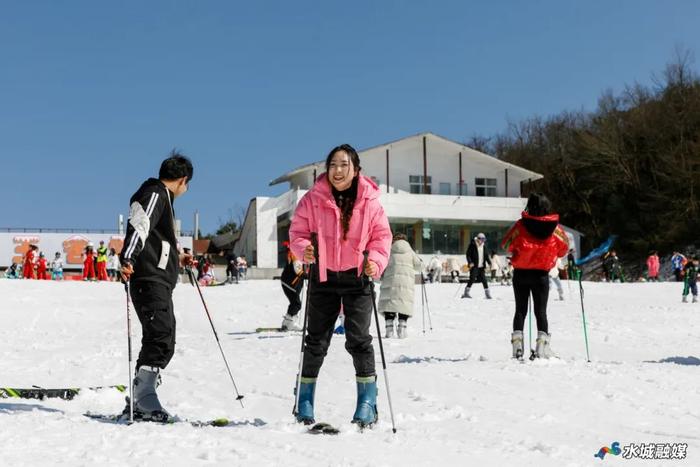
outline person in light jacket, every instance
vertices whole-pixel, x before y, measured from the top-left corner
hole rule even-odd
[[[412,249],[404,234],[398,233],[394,236],[388,265],[385,271],[381,285],[378,309],[384,316],[386,324],[386,338],[394,338],[394,321],[398,314],[397,336],[402,339],[407,337],[407,319],[413,315],[414,292],[416,272],[420,270],[421,261]]]

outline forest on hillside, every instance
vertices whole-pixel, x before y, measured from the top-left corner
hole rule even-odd
[[[677,51],[675,59],[659,74],[653,76],[652,85],[628,84],[621,93],[602,92],[594,111],[565,111],[549,117],[532,117],[519,122],[510,123],[506,131],[490,138],[475,136],[465,143],[501,159],[543,174],[545,179],[530,184],[525,190],[546,192],[561,216],[561,222],[584,233],[582,248],[585,252],[612,234],[620,236],[615,247],[629,258],[643,259],[652,248],[664,256],[675,249],[686,250],[700,244],[700,79],[692,67],[692,53]]]

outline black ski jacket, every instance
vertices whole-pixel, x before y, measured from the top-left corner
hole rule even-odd
[[[129,263],[133,264],[134,272],[131,276],[131,281],[138,282],[156,282],[166,285],[172,290],[176,286],[179,270],[179,257],[177,239],[175,233],[175,219],[173,207],[173,195],[159,179],[151,178],[145,181],[130,200],[130,212],[126,235],[120,258],[122,265]]]
[[[478,268],[478,252],[476,243],[474,239],[472,239],[468,247],[466,254],[467,264],[473,264]],[[485,243],[484,242],[483,251],[484,268],[488,266],[489,268],[491,265],[491,261],[489,257]]]

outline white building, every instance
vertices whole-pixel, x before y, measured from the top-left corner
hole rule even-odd
[[[456,142],[428,132],[416,135],[359,151],[362,173],[374,179],[382,191],[381,202],[389,219],[393,231],[405,233],[415,250],[422,254],[463,255],[470,240],[478,231],[487,234],[489,248],[496,249],[507,228],[519,218],[526,201],[521,195],[524,184],[542,178],[542,175],[505,162]],[[325,172],[325,159],[299,167],[273,180],[270,185],[289,183],[289,190],[278,197],[257,197],[251,200],[242,230],[242,235],[234,250],[238,254],[245,254],[251,263],[261,268],[280,268],[287,258],[282,242],[288,239],[288,229],[297,203],[312,185],[317,175]]]

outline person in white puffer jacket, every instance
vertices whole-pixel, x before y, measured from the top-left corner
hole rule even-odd
[[[120,279],[119,275],[119,271],[121,268],[121,264],[119,260],[119,256],[117,253],[115,248],[110,248],[110,250],[107,262],[107,269],[108,277],[110,281],[117,281]]]
[[[386,323],[386,338],[394,338],[394,322],[398,314],[398,322],[397,333],[399,338],[407,338],[407,319],[413,315],[414,295],[414,290],[416,279],[416,272],[420,271],[421,261],[409,244],[406,235],[399,233],[394,236],[388,265],[384,273],[381,284],[378,309],[384,316]]]

